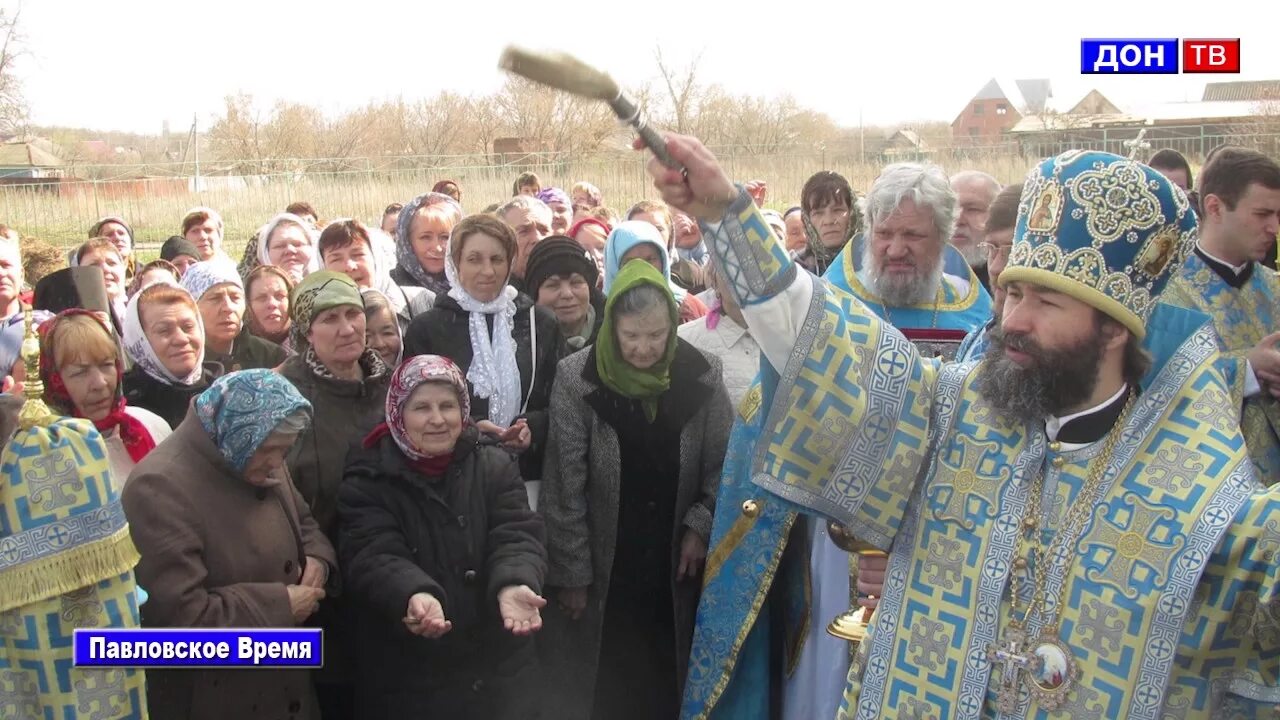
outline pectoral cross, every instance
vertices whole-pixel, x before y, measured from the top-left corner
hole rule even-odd
[[[997,709],[1004,714],[1011,714],[1016,712],[1018,704],[1018,693],[1022,672],[1035,672],[1040,659],[1027,649],[1027,634],[1018,626],[1014,625],[1009,627],[1004,636],[1003,644],[991,644],[988,649],[988,658],[999,670],[1000,674],[997,692]]]

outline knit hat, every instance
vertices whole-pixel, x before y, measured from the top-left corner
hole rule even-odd
[[[537,195],[537,198],[547,204],[554,202],[558,202],[563,204],[569,206],[571,202],[569,196],[562,189],[554,187],[543,188]]]
[[[526,288],[530,296],[536,300],[539,288],[546,279],[553,275],[565,277],[574,272],[581,274],[590,287],[595,287],[599,277],[598,269],[595,262],[583,247],[577,241],[565,236],[551,236],[535,244],[529,255],[525,276]]]
[[[201,260],[202,256],[194,244],[179,235],[174,235],[164,242],[160,251],[160,258],[171,262],[176,258],[180,256],[187,256],[192,258],[197,261]]]
[[[132,243],[134,239],[134,235],[132,229],[125,220],[118,216],[105,216],[92,225],[87,236],[91,239],[99,236],[104,226],[109,223],[115,223],[124,227]]]

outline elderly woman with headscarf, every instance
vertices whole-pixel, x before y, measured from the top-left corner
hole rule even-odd
[[[434,308],[414,320],[405,335],[405,357],[432,354],[448,357],[463,370],[471,388],[471,411],[480,432],[499,437],[506,448],[522,454],[521,468],[526,481],[539,480],[547,425],[546,410],[560,343],[555,315],[510,285],[516,242],[514,231],[505,223],[490,215],[473,215],[460,222],[449,242],[445,268],[451,286],[446,295],[438,296]]]
[[[260,265],[272,265],[280,267],[288,273],[295,283],[311,272],[319,268],[318,255],[316,250],[313,226],[299,216],[287,212],[275,216],[266,224],[258,234],[257,258]]]
[[[290,472],[321,527],[332,538],[336,525],[336,496],[348,447],[380,421],[391,371],[378,354],[366,346],[364,300],[357,286],[345,275],[327,270],[310,274],[295,288],[291,302],[293,321],[292,335],[298,354],[287,359],[279,370],[313,406],[315,422],[288,454]]]
[[[837,173],[830,171],[820,171],[809,178],[802,189],[801,200],[802,216],[808,246],[796,259],[806,270],[821,277],[852,238],[862,231],[862,213],[857,202],[857,197],[847,180]]]
[[[448,195],[432,192],[414,198],[401,210],[397,226],[397,265],[389,272],[393,281],[401,287],[421,287],[431,291],[437,297],[449,291],[450,283],[445,271],[447,248],[453,230],[463,219],[462,207]]]
[[[112,243],[116,248],[124,262],[124,279],[126,283],[131,280],[136,271],[136,259],[132,231],[131,227],[120,216],[110,215],[99,219],[89,230],[88,239],[101,237]]]
[[[389,263],[377,242],[386,235],[368,227],[356,219],[345,218],[331,222],[320,235],[319,251],[325,269],[346,274],[363,290],[374,289],[382,293],[391,304],[402,333],[414,318],[434,305],[435,293],[424,287],[397,284],[390,275],[394,262]]]
[[[245,282],[246,307],[244,322],[248,332],[255,337],[280,346],[287,354],[291,353],[289,300],[294,284],[291,277],[281,268],[271,265],[263,265],[251,270]]]
[[[123,340],[125,350],[134,365],[124,376],[125,397],[130,406],[144,408],[158,415],[175,428],[186,415],[191,399],[206,389],[213,380],[224,371],[218,362],[205,363],[205,337],[199,308],[189,292],[175,285],[161,282],[146,287],[131,298],[126,308]]]
[[[665,277],[646,262],[632,260],[616,276],[596,345],[563,359],[556,378],[540,511],[547,521],[549,566],[547,582],[563,613],[582,627],[567,632],[554,661],[567,705],[557,717],[634,718],[676,718],[687,664],[712,516],[732,418],[719,360],[677,339],[677,308]]]
[[[143,626],[159,628],[285,628],[300,625],[315,612],[331,580],[337,581],[336,554],[288,476],[283,457],[311,421],[311,407],[288,382],[268,370],[250,370],[225,375],[197,397],[190,411],[171,437],[135,467],[121,498],[141,557],[136,570],[139,582],[151,596],[142,609]],[[207,670],[155,670],[148,672],[148,698],[153,718],[234,719],[318,718],[308,670],[211,669]]]
[[[44,387],[44,400],[59,414],[91,420],[105,440],[110,461],[113,487],[120,492],[133,467],[170,434],[171,428],[165,420],[149,410],[127,405],[123,392],[123,363],[115,337],[97,314],[82,309],[69,309],[40,325],[40,378]]]
[[[548,308],[555,314],[561,337],[560,359],[593,343],[603,320],[605,297],[598,287],[598,268],[589,253],[576,241],[564,236],[553,236],[541,241],[534,246],[528,261],[525,280],[532,296],[538,305]]]
[[[287,355],[279,345],[256,336],[250,332],[244,321],[246,302],[242,280],[236,268],[224,257],[192,265],[182,279],[182,285],[196,301],[201,315],[205,336],[206,358],[222,365],[225,373],[246,369],[274,368],[283,363]]]
[[[567,234],[574,220],[574,213],[569,195],[559,188],[555,187],[549,187],[541,190],[536,197],[544,202],[552,210],[551,233],[555,235],[562,235]]]
[[[360,290],[365,303],[366,329],[366,345],[379,355],[388,368],[396,368],[403,358],[403,335],[394,308],[386,296],[376,290],[368,288]]]
[[[407,361],[394,372],[386,401],[386,419],[349,458],[339,498],[342,567],[345,588],[358,613],[359,705],[365,718],[439,717],[454,720],[490,720],[537,717],[529,708],[536,680],[533,648],[528,635],[541,627],[541,589],[546,567],[543,519],[532,511],[516,463],[508,453],[482,444],[468,413],[469,391],[459,368],[444,357],[423,354]]]
[[[278,370],[314,408],[314,422],[289,451],[287,461],[291,475],[321,529],[336,545],[337,529],[337,498],[348,450],[382,420],[387,389],[391,372],[379,355],[366,345],[364,300],[356,284],[346,275],[325,270],[310,274],[295,288],[291,301],[294,345],[298,352]],[[326,665],[317,676],[317,689],[326,714],[351,703],[354,692],[350,620],[341,599],[326,601],[315,621],[325,629],[327,646]]]
[[[664,276],[678,306],[680,323],[704,317],[707,313],[707,306],[673,281],[666,242],[655,225],[650,222],[641,220],[630,220],[618,224],[609,234],[605,249],[605,269],[603,290],[606,296],[610,295],[614,279],[626,263],[633,259],[641,259],[655,268]]]

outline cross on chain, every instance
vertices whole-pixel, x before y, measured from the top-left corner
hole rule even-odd
[[[1016,712],[1018,703],[1018,693],[1022,672],[1035,673],[1038,669],[1040,658],[1026,648],[1026,635],[1021,629],[1011,628],[1007,631],[1003,646],[992,643],[988,649],[988,659],[999,668],[1000,675],[997,693],[997,706],[1000,713],[1009,714]]]

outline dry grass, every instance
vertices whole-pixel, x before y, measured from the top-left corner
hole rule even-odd
[[[66,266],[67,262],[66,252],[61,248],[52,245],[34,236],[24,236],[20,243],[25,282],[33,287],[44,276]]]
[[[469,212],[478,212],[490,204],[508,199],[515,176],[526,169],[536,172],[545,184],[568,188],[577,180],[587,180],[602,188],[606,204],[624,212],[634,202],[655,195],[641,158],[604,159],[525,166],[449,167],[389,173],[353,172],[255,178],[256,186],[244,188],[212,188],[199,193],[145,194],[115,199],[107,186],[86,183],[81,192],[56,195],[27,188],[0,187],[0,221],[61,248],[82,242],[89,227],[102,215],[119,214],[132,224],[138,244],[155,248],[169,236],[180,232],[180,220],[188,208],[203,204],[219,210],[225,219],[228,252],[237,257],[246,240],[268,219],[294,201],[309,200],[326,219],[347,216],[376,221],[388,203],[403,202],[431,188],[436,181],[447,178],[458,181],[463,191],[463,203]],[[768,206],[783,209],[796,203],[804,181],[818,169],[831,169],[846,175],[855,188],[867,189],[882,167],[838,156],[811,154],[725,157],[722,161],[736,180],[764,179],[769,187]],[[970,169],[985,170],[1004,182],[1019,181],[1035,161],[1014,155],[968,159],[936,159],[949,172]]]

